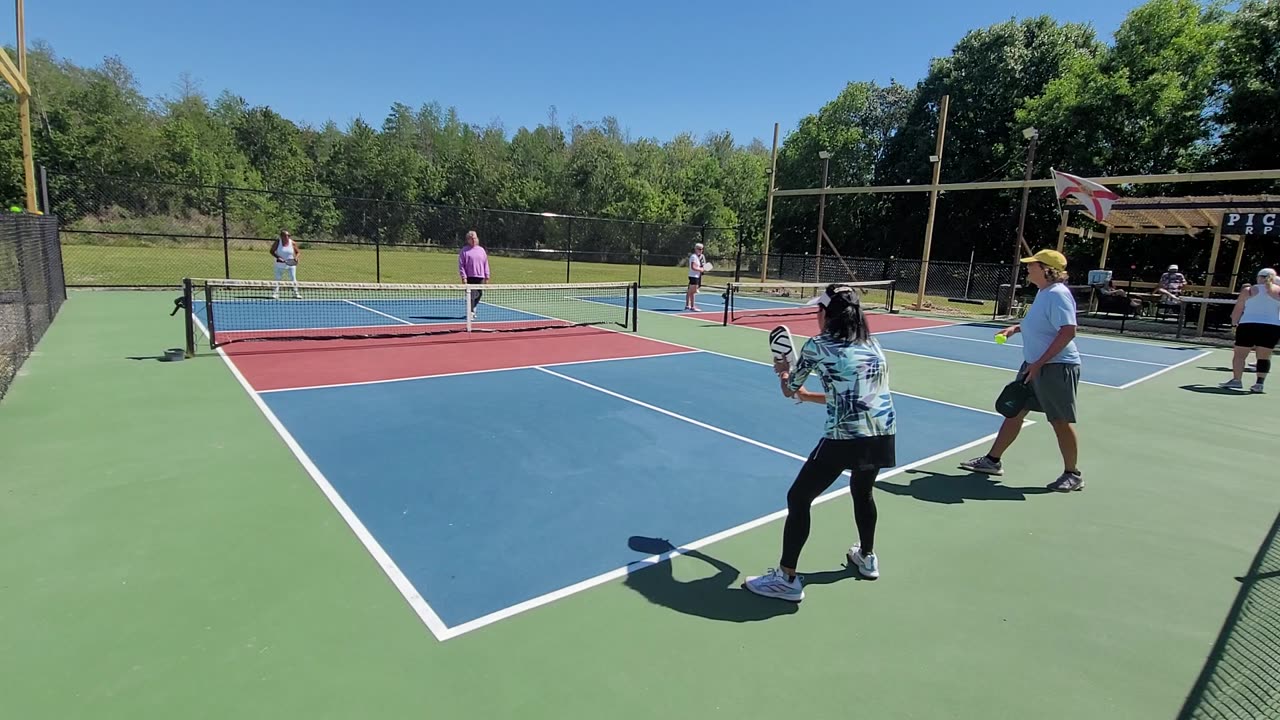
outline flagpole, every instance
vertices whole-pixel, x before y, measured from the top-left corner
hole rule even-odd
[[[1012,314],[1016,298],[1021,257],[1024,251],[1027,257],[1032,254],[1024,238],[1025,219],[1035,150],[1038,138],[1038,131],[1034,128],[1028,128],[1022,132],[1030,141],[1025,171],[1017,235],[1014,247],[1008,310]]]

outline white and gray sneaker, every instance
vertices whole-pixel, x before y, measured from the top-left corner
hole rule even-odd
[[[999,476],[1003,474],[1002,464],[998,461],[993,461],[985,455],[960,463],[961,468],[969,471]]]
[[[785,573],[781,570],[775,568],[770,570],[763,575],[748,577],[743,584],[744,588],[758,595],[776,598],[793,602],[800,602],[804,596],[802,578],[798,575],[792,580],[788,580]]]
[[[1263,383],[1256,383],[1250,388],[1250,392],[1256,394],[1261,394],[1265,393],[1265,391]]]
[[[880,575],[879,570],[878,557],[873,553],[864,555],[859,545],[853,545],[847,553],[846,557],[852,567],[856,568],[860,575],[866,578],[873,579],[877,579]]]
[[[1242,381],[1233,379],[1217,385],[1220,389],[1237,390],[1242,390],[1243,388]]]
[[[1072,492],[1079,491],[1084,489],[1084,482],[1081,473],[1064,472],[1053,482],[1046,486],[1051,490],[1059,492]]]

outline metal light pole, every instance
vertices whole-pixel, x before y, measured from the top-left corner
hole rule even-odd
[[[818,154],[823,163],[822,178],[821,186],[823,191],[820,195],[820,204],[815,259],[816,263],[815,270],[815,282],[821,283],[821,264],[824,217],[825,211],[825,199],[828,182],[828,170],[831,153],[825,149]]]
[[[1014,248],[1008,311],[1012,313],[1016,297],[1020,265],[1020,261],[1024,253],[1028,256],[1032,254],[1024,238],[1025,218],[1026,214],[1033,161],[1038,138],[1038,130],[1032,126],[1023,130],[1023,136],[1030,140],[1026,164],[1017,233]]]

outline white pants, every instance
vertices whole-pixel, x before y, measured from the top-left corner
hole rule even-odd
[[[273,291],[273,296],[278,296],[280,282],[283,276],[288,275],[289,279],[293,286],[293,293],[295,297],[299,297],[299,293],[296,276],[296,266],[279,263],[274,264],[275,274],[275,285]]]

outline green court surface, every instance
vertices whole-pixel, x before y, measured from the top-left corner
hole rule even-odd
[[[1274,527],[1280,502],[1275,459],[1280,415],[1272,396],[1222,395],[1207,389],[1224,379],[1225,349],[1126,389],[1081,386],[1081,463],[1088,489],[1069,495],[1042,492],[1061,468],[1056,445],[1044,419],[1024,430],[999,479],[971,476],[955,465],[978,450],[962,451],[884,481],[879,492],[881,580],[862,583],[842,572],[843,552],[855,537],[847,497],[818,506],[802,562],[810,583],[800,607],[736,592],[742,579],[777,563],[782,522],[775,520],[680,557],[444,641],[432,636],[218,357],[206,351],[182,363],[157,362],[164,349],[182,344],[181,316],[169,317],[174,292],[74,292],[0,408],[0,718],[600,718],[1073,718],[1276,717],[1280,557]],[[895,391],[986,409],[1010,375],[997,369],[890,352]],[[646,312],[640,334],[739,357],[767,360],[763,332]],[[691,466],[689,484],[718,470]],[[779,508],[792,477],[778,477]],[[779,396],[778,422],[786,422],[788,403]]]

